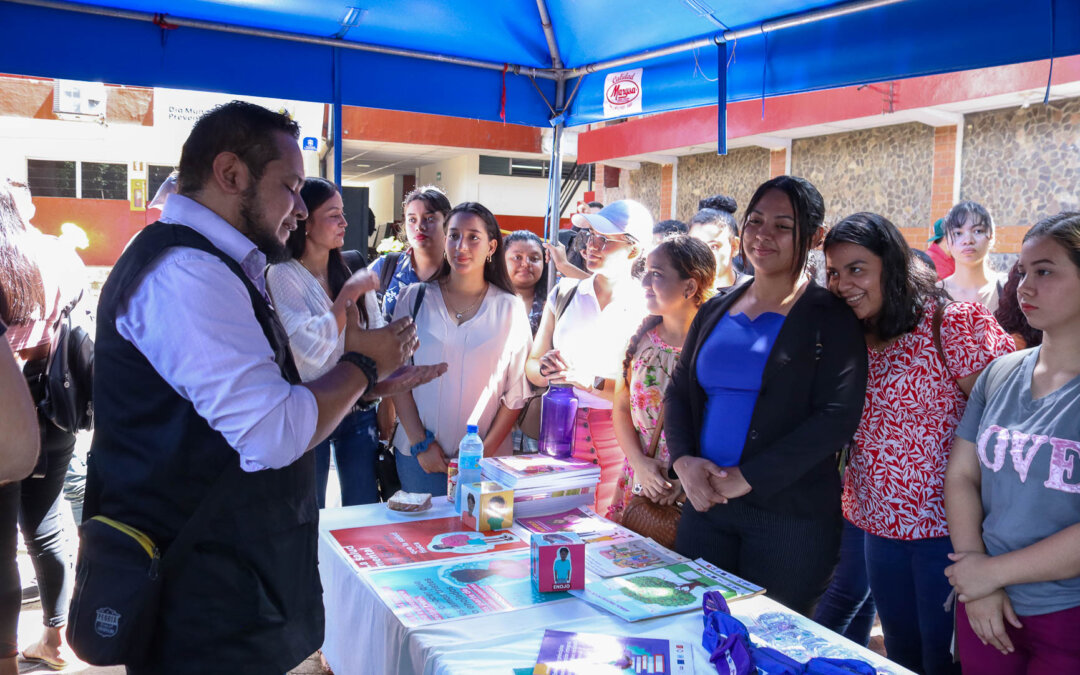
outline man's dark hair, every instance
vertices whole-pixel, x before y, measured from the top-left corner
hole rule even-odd
[[[886,218],[878,214],[863,212],[845,217],[826,234],[823,246],[825,253],[833,246],[840,243],[848,243],[863,247],[882,260],[881,283],[882,307],[876,318],[864,326],[883,341],[887,341],[914,330],[928,308],[933,308],[935,302],[942,303],[949,299],[945,291],[938,287],[936,274],[915,256],[900,231]]]
[[[214,158],[222,152],[231,152],[237,155],[247,167],[256,182],[261,176],[267,164],[280,156],[273,132],[283,132],[295,139],[299,139],[299,125],[287,116],[247,102],[235,100],[210,110],[198,119],[183,147],[179,164],[178,194],[191,195],[201,191],[212,174]]]
[[[732,212],[724,211],[711,208],[702,208],[692,217],[689,224],[691,228],[697,225],[716,225],[718,228],[726,226],[731,237],[739,237],[739,226]]]
[[[652,230],[652,235],[663,235],[665,236],[677,234],[686,234],[689,228],[686,224],[678,220],[670,219],[661,221],[655,224]]]
[[[721,194],[717,194],[706,198],[699,200],[698,209],[712,209],[733,214],[737,211],[737,203],[735,199],[729,196]]]

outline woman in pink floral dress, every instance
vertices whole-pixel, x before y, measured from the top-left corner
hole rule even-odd
[[[669,455],[662,433],[653,456],[649,456],[649,445],[661,417],[664,391],[680,354],[688,329],[702,302],[710,296],[716,261],[707,245],[683,234],[663,240],[648,256],[643,281],[649,315],[629,342],[623,367],[623,375],[616,387],[613,414],[614,429],[620,446],[626,456],[614,499],[607,513],[608,519],[621,520],[622,511],[633,495],[640,494],[660,504],[672,504],[681,493],[681,486],[668,479]]]

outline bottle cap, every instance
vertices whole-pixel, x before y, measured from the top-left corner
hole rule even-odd
[[[468,426],[467,424],[467,434],[478,434],[478,425],[469,424]]]

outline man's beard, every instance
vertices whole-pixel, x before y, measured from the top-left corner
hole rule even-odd
[[[258,194],[254,186],[245,190],[241,196],[240,215],[246,235],[265,256],[269,265],[288,261],[292,257],[286,245],[277,236],[277,227],[267,222],[257,205]]]

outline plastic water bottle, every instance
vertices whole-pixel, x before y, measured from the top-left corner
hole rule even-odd
[[[464,485],[481,481],[481,475],[480,460],[483,456],[484,444],[478,433],[478,426],[470,424],[467,428],[466,433],[459,445],[457,486],[455,492],[455,509],[459,515],[462,510],[461,492]]]
[[[572,456],[575,427],[575,418],[578,407],[578,401],[571,385],[551,385],[542,398],[541,421],[539,445],[540,452],[556,458],[564,459]]]

